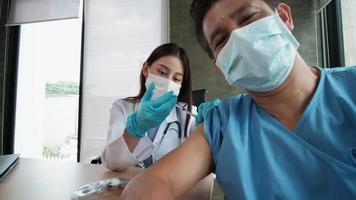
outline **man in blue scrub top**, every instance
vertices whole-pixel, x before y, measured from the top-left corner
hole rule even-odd
[[[248,93],[229,98],[217,105],[207,103],[199,114],[205,120],[185,143],[132,181],[123,192],[122,199],[173,199],[190,189],[195,184],[211,172],[216,173],[217,179],[229,200],[248,199],[356,199],[356,89],[356,67],[326,69],[314,68],[307,65],[297,51],[299,44],[291,32],[294,26],[290,7],[286,4],[271,0],[193,0],[191,11],[196,25],[197,37],[202,46],[215,61],[216,65],[224,74],[229,84],[246,88]]]

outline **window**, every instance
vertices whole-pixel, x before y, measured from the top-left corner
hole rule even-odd
[[[75,161],[77,160],[78,120],[79,90],[81,47],[81,37],[82,19],[67,19],[69,20],[54,21],[21,25],[19,54],[18,75],[15,132],[15,153],[20,153],[22,157],[33,158],[56,159]]]
[[[355,54],[356,50],[356,25],[355,21],[356,17],[356,12],[355,14],[354,9],[356,6],[356,1],[354,0],[342,0],[341,2],[340,0],[342,12],[343,28],[344,47],[345,61],[346,66],[355,66],[356,64],[356,58]]]
[[[109,119],[109,111],[113,102],[120,98],[136,95],[139,90],[139,76],[142,65],[153,49],[163,43],[168,41],[167,21],[168,11],[168,0],[156,1],[146,0],[112,1],[93,0],[84,2],[84,14],[85,20],[73,19],[37,23],[21,25],[16,112],[15,133],[15,153],[20,153],[22,157],[52,159],[58,159],[76,161],[79,154],[81,162],[89,162],[101,153],[106,142]],[[79,97],[79,83],[82,90]],[[80,152],[77,152],[78,144],[80,144]],[[84,33],[82,38],[82,25]]]
[[[348,0],[338,1],[327,1],[330,2],[325,8],[321,10],[321,23],[323,58],[323,63],[327,66],[331,67],[356,66],[356,58],[354,55],[356,48],[356,38],[354,37],[356,33],[356,25],[354,22],[356,15],[352,10],[356,3],[354,0]]]

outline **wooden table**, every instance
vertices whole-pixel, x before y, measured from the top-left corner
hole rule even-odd
[[[31,200],[70,200],[72,192],[86,184],[103,179],[118,177],[123,178],[130,179],[141,171],[141,169],[134,168],[130,168],[124,171],[116,172],[110,171],[101,165],[96,165],[58,161],[30,159],[21,158],[17,165],[0,183],[0,200],[22,200],[26,199]],[[212,185],[213,177],[209,176],[196,185],[190,192],[178,199],[191,200],[192,199],[208,200],[210,196],[210,192]],[[113,188],[107,192],[97,196],[90,198],[90,200],[102,199],[106,200],[114,199],[118,200],[122,189],[118,188]]]

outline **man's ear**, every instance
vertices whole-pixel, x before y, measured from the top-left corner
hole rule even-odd
[[[280,3],[277,8],[278,12],[279,15],[282,20],[286,24],[290,31],[292,31],[294,28],[294,24],[292,16],[290,7],[286,4],[284,3]]]
[[[142,71],[143,75],[147,78],[149,71],[149,66],[147,62],[144,62],[142,66]]]

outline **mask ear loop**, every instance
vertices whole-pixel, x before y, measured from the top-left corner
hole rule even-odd
[[[213,62],[213,66],[216,67],[217,67],[217,58],[214,58],[212,62]]]

